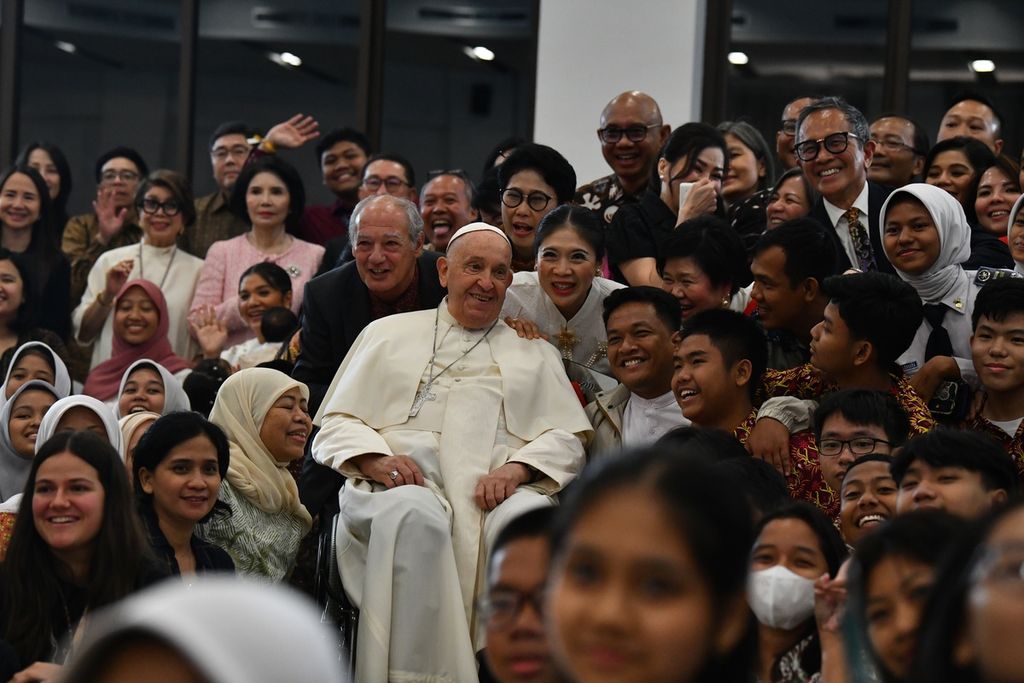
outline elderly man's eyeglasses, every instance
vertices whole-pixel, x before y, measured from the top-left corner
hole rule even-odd
[[[152,215],[155,214],[161,209],[166,217],[172,217],[177,215],[181,212],[181,207],[178,201],[172,199],[164,202],[160,202],[154,199],[146,198],[138,205],[144,213]]]
[[[482,619],[487,623],[488,627],[496,629],[504,629],[512,626],[527,604],[531,605],[539,617],[543,615],[542,607],[543,603],[543,591],[527,594],[509,590],[494,591],[480,600],[479,607]]]
[[[410,184],[399,178],[395,177],[381,178],[377,176],[369,176],[363,179],[363,185],[367,190],[376,191],[384,184],[387,192],[395,192],[399,191],[404,187],[410,186]]]
[[[781,122],[781,129],[784,134],[790,137],[794,137],[797,132],[797,119],[783,119]]]
[[[109,170],[101,172],[101,180],[105,182],[113,182],[119,179],[125,182],[132,182],[138,180],[140,176],[137,172],[129,170]]]
[[[891,446],[891,443],[885,440],[868,437],[859,437],[849,440],[827,439],[821,439],[818,443],[819,454],[826,456],[838,456],[842,451],[844,446],[848,446],[852,454],[857,455],[866,455],[875,452],[876,444],[882,444]]]
[[[211,155],[216,161],[224,161],[229,157],[243,159],[249,156],[250,148],[246,145],[236,145],[231,147],[218,147],[212,150]]]
[[[919,154],[912,146],[908,145],[897,139],[881,138],[872,136],[871,139],[878,147],[890,152],[897,152],[901,150],[906,150],[914,154]]]
[[[620,141],[624,134],[629,141],[636,142],[642,142],[646,137],[650,129],[659,127],[663,124],[656,124],[645,125],[636,125],[623,128],[615,126],[609,126],[598,130],[599,137],[602,142],[608,144],[614,144]]]
[[[831,135],[815,140],[807,140],[796,144],[794,148],[798,158],[802,161],[808,162],[817,158],[823,145],[826,150],[832,154],[840,154],[846,151],[849,145],[849,138],[860,139],[857,135],[847,131],[829,134]]]
[[[543,211],[551,201],[552,197],[540,191],[535,191],[525,195],[520,190],[510,188],[502,191],[501,196],[502,203],[509,208],[515,208],[522,204],[525,199],[530,209],[537,212]]]

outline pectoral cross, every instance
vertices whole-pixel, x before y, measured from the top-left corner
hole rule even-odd
[[[580,341],[573,331],[566,327],[564,327],[556,336],[557,345],[561,352],[563,357],[568,360],[572,360],[573,356],[573,347],[577,345]]]
[[[409,412],[409,417],[415,417],[422,407],[425,402],[436,400],[437,396],[431,392],[431,383],[427,383],[417,394]]]

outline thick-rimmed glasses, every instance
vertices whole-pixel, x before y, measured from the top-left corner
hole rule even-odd
[[[849,440],[825,439],[819,440],[818,445],[819,454],[830,457],[839,455],[846,445],[850,450],[853,455],[865,455],[874,453],[877,444],[883,444],[891,447],[891,443],[885,440],[868,437],[857,437]]]
[[[831,134],[816,140],[806,140],[795,145],[794,149],[798,158],[802,161],[809,162],[817,158],[823,145],[828,152],[835,155],[845,152],[849,145],[849,138],[860,139],[856,134],[846,131]]]
[[[527,594],[516,591],[506,590],[500,590],[480,599],[478,606],[482,618],[489,628],[500,629],[506,629],[513,624],[527,604],[531,605],[538,616],[542,618],[543,590]]]
[[[398,192],[404,187],[410,186],[410,184],[399,178],[395,177],[381,178],[377,176],[369,176],[363,179],[363,186],[370,191],[377,191],[383,184],[388,193]]]
[[[166,217],[172,217],[177,215],[181,212],[181,207],[178,201],[172,199],[164,202],[160,202],[154,199],[146,198],[137,206],[147,214],[154,215],[161,209]]]
[[[502,203],[509,208],[515,208],[522,204],[524,199],[531,210],[538,212],[543,211],[551,201],[552,197],[540,191],[534,191],[525,196],[522,191],[512,188],[502,190],[501,198]]]
[[[598,130],[598,136],[603,143],[610,144],[614,144],[620,141],[624,134],[629,141],[636,142],[642,142],[646,137],[650,129],[659,127],[663,124],[656,124],[645,125],[636,125],[623,128],[615,126],[609,126]]]

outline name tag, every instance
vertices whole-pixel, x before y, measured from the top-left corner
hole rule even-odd
[[[901,365],[901,369],[903,370],[904,374],[910,375],[917,371],[919,365],[917,361],[912,361]]]

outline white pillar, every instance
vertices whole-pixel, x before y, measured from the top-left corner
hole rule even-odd
[[[616,95],[627,90],[643,90],[659,103],[665,122],[674,127],[700,118],[706,0],[635,0],[631,3],[602,0],[541,0],[540,5],[534,140],[557,148],[573,165],[580,185],[611,172],[602,157],[596,133],[602,108]]]

